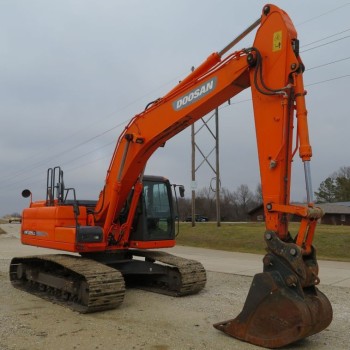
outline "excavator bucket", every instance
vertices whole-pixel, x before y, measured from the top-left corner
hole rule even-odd
[[[327,297],[316,288],[304,292],[304,298],[295,292],[292,288],[285,285],[279,276],[271,273],[261,273],[255,275],[242,312],[234,319],[215,324],[214,327],[222,331],[231,336],[256,345],[268,348],[278,348],[294,342],[319,332],[326,328],[330,323],[332,319],[332,309]]]
[[[255,275],[242,311],[235,319],[217,323],[214,327],[235,338],[260,346],[268,348],[279,348],[319,332],[326,328],[332,322],[332,308],[328,298],[314,286],[302,287],[301,280],[282,256],[273,255],[271,252],[264,257],[264,272]]]

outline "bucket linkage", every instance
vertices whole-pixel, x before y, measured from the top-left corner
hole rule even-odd
[[[217,323],[214,327],[235,338],[260,346],[268,348],[279,348],[319,332],[326,328],[332,322],[332,307],[326,296],[315,287],[319,282],[318,267],[315,251],[313,247],[311,254],[304,256],[300,247],[293,243],[284,242],[278,238],[275,232],[267,231],[265,237],[268,252],[263,259],[264,268],[263,272],[255,275],[242,311],[235,319]]]

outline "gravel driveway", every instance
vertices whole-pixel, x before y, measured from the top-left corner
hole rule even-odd
[[[117,309],[101,313],[82,315],[15,289],[11,285],[8,278],[8,269],[12,250],[17,246],[22,255],[28,248],[28,255],[33,253],[30,247],[22,247],[13,230],[18,230],[19,226],[13,225],[5,225],[8,233],[0,235],[0,350],[24,349],[48,349],[52,350],[67,349],[126,349],[163,350],[178,349],[191,350],[216,349],[220,350],[231,349],[261,349],[253,345],[241,342],[229,337],[213,328],[211,324],[235,317],[240,312],[246,297],[252,278],[243,276],[208,271],[208,282],[206,287],[200,294],[181,298],[175,298],[134,289],[127,289],[124,303]],[[345,287],[322,286],[322,290],[331,300],[334,310],[334,320],[327,330],[291,345],[287,349],[341,350],[349,349],[350,327],[350,289]],[[37,254],[43,253],[38,249]]]

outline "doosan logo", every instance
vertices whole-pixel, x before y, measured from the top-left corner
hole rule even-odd
[[[215,89],[217,81],[217,77],[213,77],[213,78],[206,82],[202,84],[197,88],[191,91],[174,102],[173,103],[173,107],[176,111],[180,110],[197,101]]]

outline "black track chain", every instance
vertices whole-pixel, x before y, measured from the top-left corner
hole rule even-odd
[[[10,279],[14,287],[38,296],[50,301],[69,307],[75,311],[82,313],[89,313],[117,308],[123,302],[125,291],[125,285],[123,276],[120,272],[112,268],[92,260],[71,255],[59,254],[57,255],[44,255],[13,258],[10,265]],[[62,291],[43,288],[40,284],[31,282],[25,279],[19,279],[17,275],[17,266],[22,263],[26,266],[33,266],[37,268],[45,267],[45,272],[48,272],[54,276],[64,270],[64,276],[70,284],[71,281],[83,282],[85,286],[85,298],[84,303],[80,300],[77,295],[62,296]]]
[[[206,272],[203,266],[200,262],[180,257],[164,252],[157,251],[135,250],[136,251],[131,251],[133,255],[143,257],[155,263],[160,263],[169,266],[169,273],[173,275],[179,282],[177,284],[175,289],[159,288],[156,286],[147,286],[143,289],[150,290],[159,293],[174,296],[184,296],[198,293],[205,287],[206,281]]]

